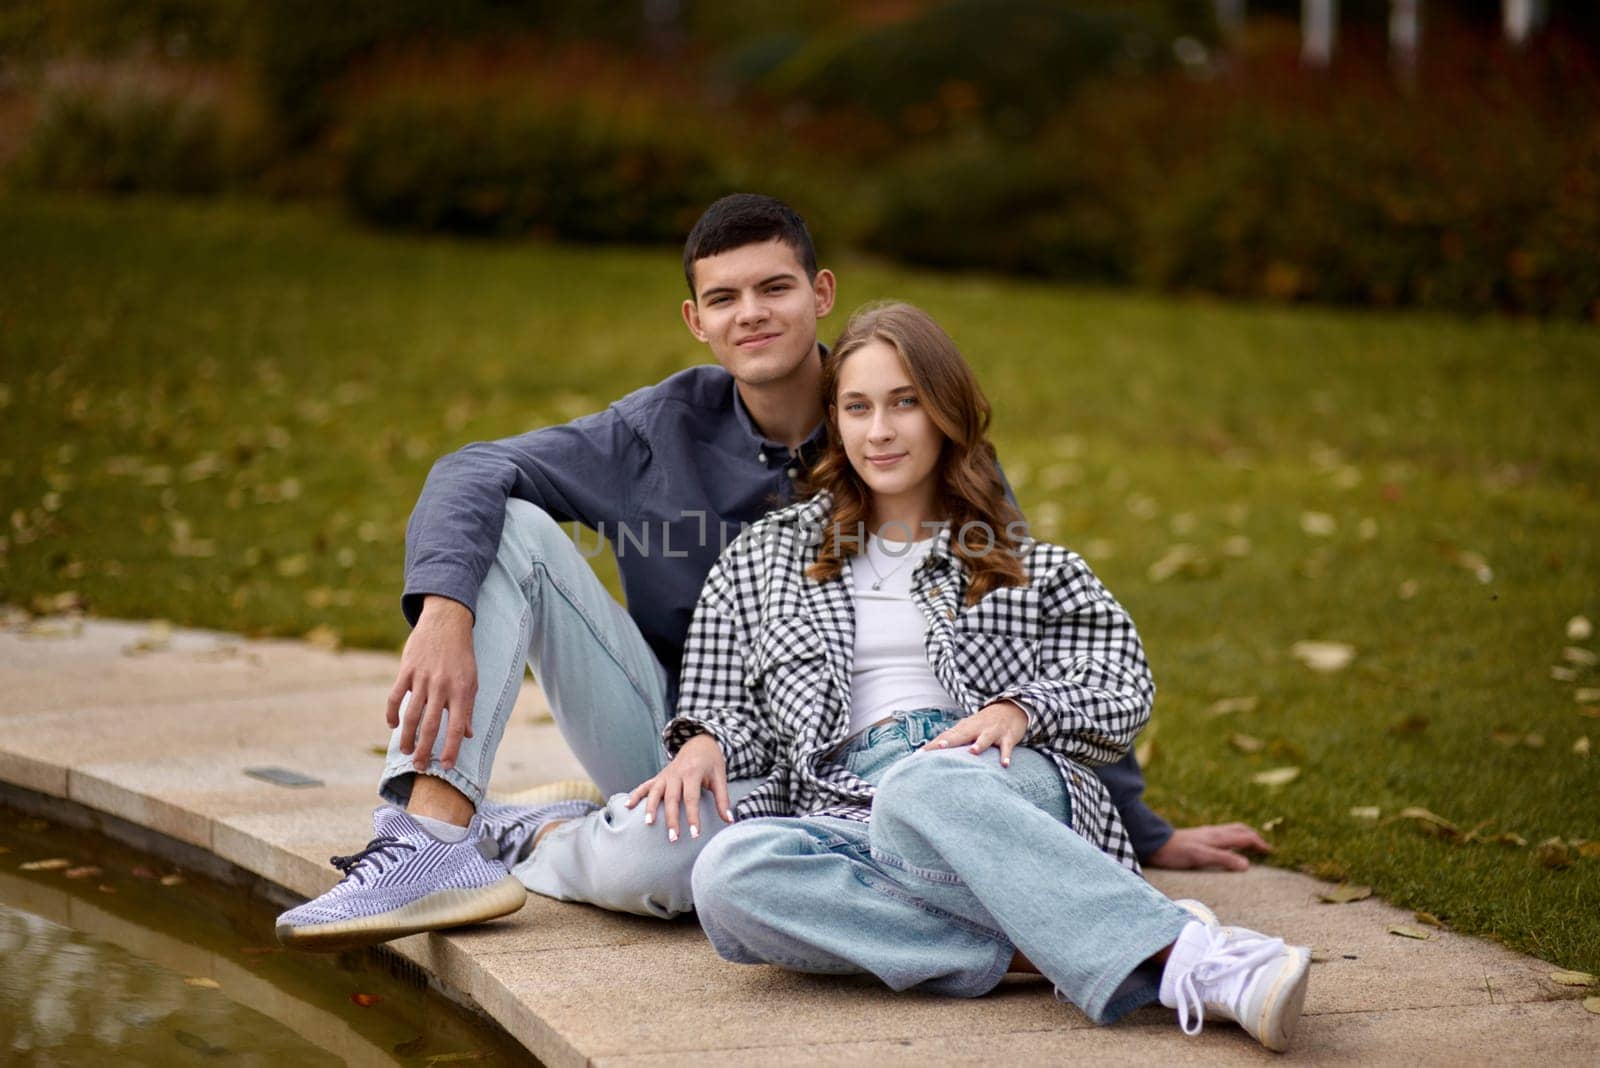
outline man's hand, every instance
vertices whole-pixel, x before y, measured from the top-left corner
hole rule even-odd
[[[713,795],[716,809],[726,823],[734,822],[727,792],[725,759],[718,742],[710,734],[700,734],[689,739],[667,767],[631,792],[626,803],[630,810],[641,798],[646,799],[645,824],[654,824],[658,806],[664,803],[669,843],[679,839],[680,802],[686,816],[690,838],[699,838],[701,788],[709,787]]]
[[[1021,707],[1009,701],[1000,701],[986,706],[974,714],[963,719],[922,746],[919,752],[930,749],[945,749],[967,744],[971,753],[978,754],[993,746],[999,748],[1002,766],[1009,766],[1012,751],[1027,731],[1028,717]]]
[[[401,752],[414,755],[413,764],[418,772],[426,771],[445,711],[449,709],[445,742],[439,761],[445,769],[453,767],[463,737],[472,737],[471,717],[477,686],[476,665],[472,642],[473,617],[463,604],[443,596],[426,596],[423,611],[404,647],[399,674],[388,698],[386,718],[390,728],[401,727]]]
[[[1175,830],[1170,839],[1144,861],[1146,866],[1165,869],[1196,869],[1218,867],[1232,871],[1243,871],[1249,869],[1249,862],[1239,851],[1270,853],[1274,851],[1256,830],[1246,824],[1236,822],[1222,825],[1209,825]]]

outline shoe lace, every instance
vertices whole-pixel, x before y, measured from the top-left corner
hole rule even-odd
[[[343,872],[346,878],[353,878],[359,883],[365,883],[363,873],[360,869],[365,862],[392,858],[388,851],[396,848],[414,850],[418,847],[412,843],[403,841],[391,836],[381,836],[370,841],[365,848],[356,854],[330,857],[330,865]]]
[[[1177,978],[1175,994],[1180,1027],[1186,1034],[1195,1035],[1202,1030],[1206,997],[1202,997],[1202,988],[1210,996],[1208,1000],[1230,1004],[1238,1000],[1255,969],[1269,962],[1284,951],[1284,941],[1280,938],[1232,939],[1224,927],[1208,931],[1205,950],[1200,959]],[[1192,1012],[1193,1028],[1189,1027]]]

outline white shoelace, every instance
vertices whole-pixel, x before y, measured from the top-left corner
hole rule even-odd
[[[1209,929],[1204,953],[1193,966],[1178,977],[1174,987],[1180,1028],[1188,1035],[1199,1034],[1203,1025],[1205,999],[1201,995],[1201,986],[1213,993],[1212,1001],[1233,1004],[1241,996],[1255,969],[1269,962],[1283,952],[1285,944],[1281,938],[1230,939],[1225,928]],[[1188,1026],[1193,1013],[1193,1027]]]

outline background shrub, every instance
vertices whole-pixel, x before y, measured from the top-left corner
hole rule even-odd
[[[640,127],[570,109],[551,110],[505,97],[439,99],[412,95],[373,101],[351,120],[343,192],[353,212],[375,223],[433,230],[507,235],[533,232],[575,241],[679,242],[705,204],[727,189],[727,174],[705,147],[659,127]]]
[[[52,189],[117,192],[141,190],[186,193],[209,193],[222,188],[233,160],[225,143],[224,122],[214,101],[151,90],[109,94],[93,89],[58,89],[46,97],[18,167],[25,183]]]

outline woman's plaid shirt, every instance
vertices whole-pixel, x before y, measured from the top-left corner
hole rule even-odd
[[[677,715],[662,734],[673,755],[690,737],[708,732],[721,744],[730,778],[769,778],[736,807],[735,818],[816,814],[868,820],[873,792],[871,785],[823,756],[848,736],[855,621],[849,556],[840,579],[818,583],[804,575],[828,526],[832,498],[823,492],[758,520],[726,548],[709,574],[687,634]],[[1130,618],[1075,552],[1028,538],[1021,544],[1029,585],[996,589],[973,606],[962,604],[969,571],[950,551],[951,531],[945,526],[912,576],[912,596],[929,625],[924,644],[932,671],[968,715],[997,700],[1012,700],[1029,711],[1030,725],[1022,744],[1048,754],[1060,768],[1070,795],[1072,827],[1127,867],[1138,871],[1137,859],[1105,787],[1087,768],[1119,760],[1149,717],[1155,690],[1141,643]]]

